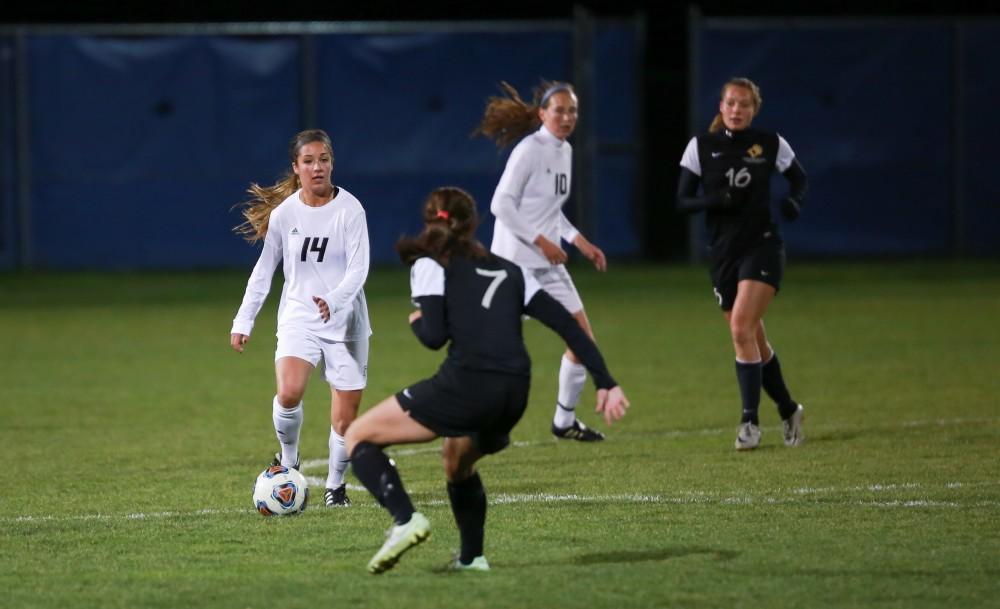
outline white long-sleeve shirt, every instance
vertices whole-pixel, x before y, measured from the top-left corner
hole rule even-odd
[[[554,136],[543,125],[536,132],[524,137],[512,150],[491,202],[491,211],[496,218],[491,251],[524,267],[537,268],[552,266],[534,241],[540,234],[559,246],[561,240],[572,242],[579,233],[562,212],[562,207],[569,195],[572,171],[572,148],[569,143]]]
[[[296,191],[272,211],[261,254],[250,276],[242,303],[233,322],[232,333],[250,335],[256,318],[269,292],[274,272],[279,261],[283,260],[284,283],[278,310],[278,331],[285,329],[301,329],[328,340],[349,341],[367,339],[371,332],[363,286],[369,270],[370,254],[365,211],[358,199],[339,186],[336,196],[322,207],[310,207],[301,200],[300,191]],[[330,308],[331,316],[328,322],[323,321],[313,295],[322,298]]]

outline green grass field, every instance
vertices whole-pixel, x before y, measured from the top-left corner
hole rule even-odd
[[[443,570],[458,545],[435,444],[394,449],[394,457],[419,509],[432,520],[433,536],[385,576],[369,576],[364,565],[381,543],[390,519],[351,477],[353,508],[330,511],[316,503],[299,518],[263,519],[250,506],[251,484],[276,447],[270,416],[277,284],[245,354],[230,351],[227,334],[249,272],[118,274],[0,274],[0,440],[10,463],[0,493],[0,607],[406,608],[859,607],[999,607],[1000,559],[1000,261],[793,265],[766,321],[794,396],[806,406],[805,444],[796,450],[783,447],[774,405],[762,404],[763,445],[747,455],[732,449],[739,412],[731,345],[702,268],[674,266],[615,267],[604,276],[575,265],[574,274],[609,365],[633,401],[631,410],[599,446],[554,441],[549,434],[561,347],[556,336],[528,321],[529,348],[535,362],[531,406],[514,434],[515,445],[480,465],[490,501],[485,552],[494,570],[487,574],[452,574]],[[405,269],[374,271],[366,288],[374,329],[365,408],[435,369],[443,355],[423,350],[407,330],[408,284]],[[320,490],[325,473],[328,389],[315,377],[307,395],[302,445],[306,473]],[[588,386],[584,420],[596,425]]]

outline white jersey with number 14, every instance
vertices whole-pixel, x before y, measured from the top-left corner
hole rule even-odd
[[[300,191],[296,191],[272,211],[261,254],[251,274],[242,303],[234,320],[232,332],[249,335],[270,288],[274,272],[279,261],[283,261],[284,284],[278,311],[278,329],[301,329],[326,340],[351,341],[366,339],[371,333],[363,286],[368,274],[370,258],[368,235],[365,212],[359,200],[341,187],[336,196],[322,207],[307,206],[300,198]],[[326,323],[321,318],[318,305],[312,300],[315,295],[327,302],[331,312],[331,319]]]

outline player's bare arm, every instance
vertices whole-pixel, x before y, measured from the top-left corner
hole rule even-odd
[[[534,242],[541,250],[546,259],[552,264],[563,264],[568,260],[568,256],[565,251],[560,248],[559,245],[554,243],[543,235],[539,234],[535,239]]]
[[[573,243],[584,257],[590,261],[598,271],[603,272],[607,270],[607,261],[603,251],[588,240],[580,233],[574,238]]]

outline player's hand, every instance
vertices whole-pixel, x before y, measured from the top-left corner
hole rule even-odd
[[[540,235],[535,239],[535,243],[542,251],[542,253],[549,262],[554,265],[563,264],[568,260],[568,256],[564,250],[542,235]]]
[[[319,297],[315,296],[313,298],[314,303],[318,306],[321,317],[325,323],[329,321],[331,315],[329,307],[325,300]]]
[[[231,333],[231,347],[238,352],[241,353],[244,351],[244,347],[247,342],[249,338],[248,336],[243,334],[237,333]]]
[[[605,421],[610,426],[616,420],[622,418],[625,414],[627,409],[630,405],[629,401],[624,394],[620,386],[615,386],[609,390],[601,389],[597,390],[597,400],[595,412],[599,413],[603,413]]]
[[[580,233],[574,240],[574,244],[584,257],[591,261],[594,266],[598,271],[603,272],[607,270],[607,263],[606,258],[602,250],[593,244]]]
[[[744,188],[734,187],[729,187],[724,195],[723,204],[724,209],[735,211],[740,209],[745,206],[749,197],[748,191]]]
[[[422,310],[418,309],[410,313],[408,319],[410,324],[422,317]]]
[[[801,209],[799,202],[792,197],[787,197],[781,201],[780,207],[782,215],[786,221],[791,222],[795,220],[799,217]]]

